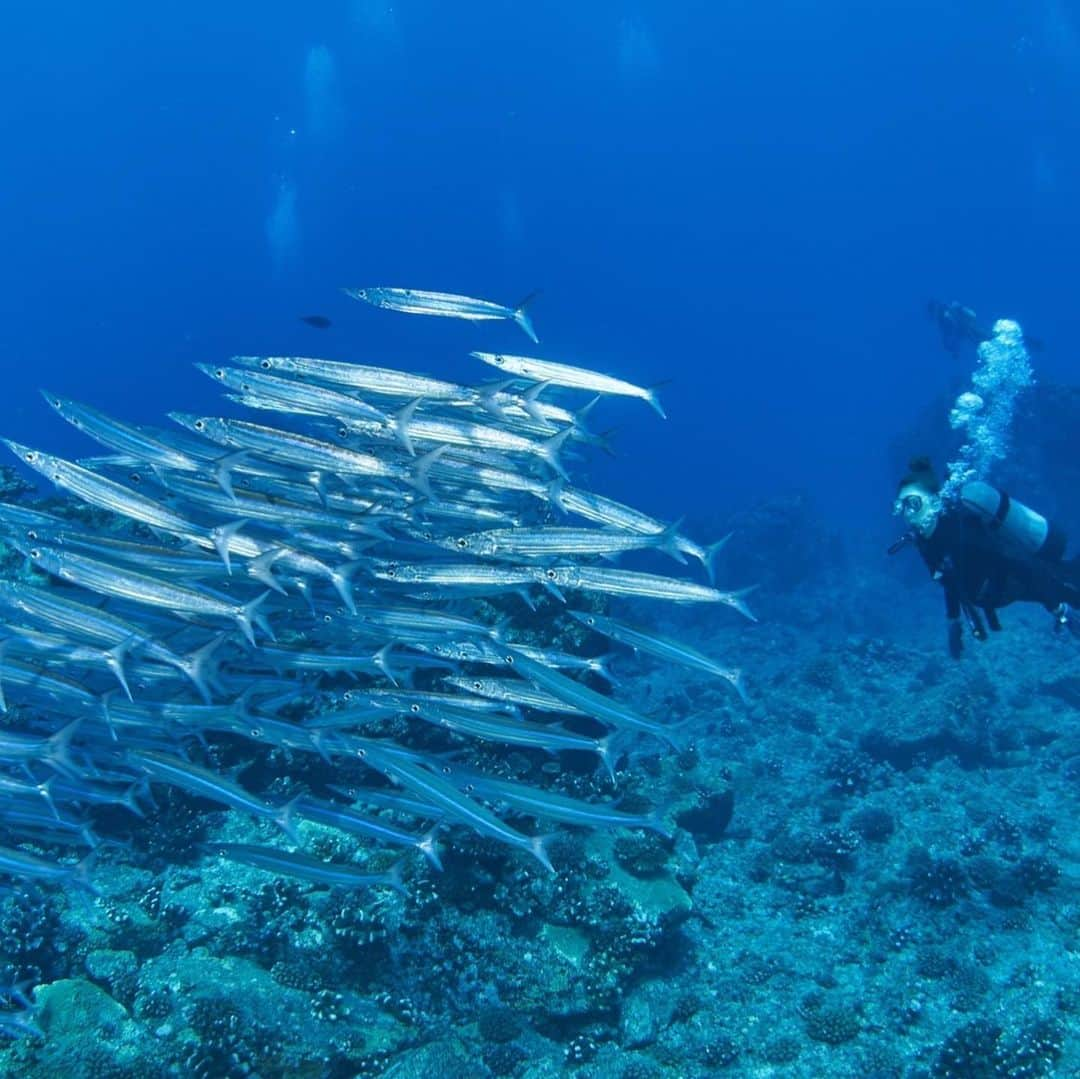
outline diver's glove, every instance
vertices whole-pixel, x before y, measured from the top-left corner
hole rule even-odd
[[[957,659],[961,658],[963,650],[963,624],[959,618],[949,619],[948,626],[948,644],[949,652],[952,658]]]

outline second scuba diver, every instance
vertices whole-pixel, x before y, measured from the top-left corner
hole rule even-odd
[[[909,541],[914,542],[932,575],[944,588],[950,654],[960,657],[965,622],[975,639],[986,640],[988,629],[1001,630],[997,610],[1013,602],[1037,602],[1053,613],[1058,627],[1080,635],[1080,558],[1063,559],[1067,539],[1060,529],[1006,493],[980,480],[964,484],[957,499],[944,502],[939,496],[941,486],[927,457],[912,459],[908,474],[900,481],[894,512],[903,517],[910,530],[891,550],[892,554]]]

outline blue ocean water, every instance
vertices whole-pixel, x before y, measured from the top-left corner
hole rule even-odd
[[[418,362],[435,374],[474,374],[469,348],[520,346],[512,327],[445,334],[445,325],[402,325],[349,304],[338,287],[394,283],[514,300],[540,287],[535,316],[546,349],[647,383],[671,380],[662,395],[675,422],[662,430],[634,410],[611,414],[621,455],[604,476],[618,494],[634,489],[663,516],[795,487],[809,490],[847,523],[871,526],[888,497],[883,446],[950,377],[922,307],[928,297],[958,298],[991,318],[1009,315],[1052,343],[1042,374],[1063,378],[1077,329],[1070,274],[1080,227],[1073,192],[1080,163],[1070,120],[1077,93],[1077,29],[1064,3],[940,4],[548,4],[527,13],[500,4],[340,3],[300,12],[287,5],[194,3],[162,11],[135,4],[27,6],[10,13],[5,45],[2,312],[13,437],[27,439],[41,422],[31,393],[42,384],[148,419],[210,399],[188,365],[240,352],[307,351]],[[316,310],[334,317],[332,333],[315,335],[295,318]]]
[[[139,1026],[114,1074],[139,1074],[134,1045],[156,1027],[210,1033],[164,1000],[168,978],[199,985],[206,954],[254,964],[229,990],[240,998],[270,969],[289,993],[267,1002],[260,1029],[289,1025],[292,1007],[323,1023],[347,994],[355,1018],[325,1053],[346,1076],[399,1066],[441,1074],[657,1074],[1050,1075],[1065,1046],[1074,1069],[1079,990],[1054,958],[1073,949],[1069,815],[1075,808],[1076,651],[1039,610],[1010,611],[1005,636],[949,667],[938,597],[916,557],[883,558],[899,529],[889,510],[907,453],[944,451],[949,401],[970,378],[975,350],[950,357],[925,309],[930,298],[968,303],[985,323],[1012,317],[1045,346],[1031,355],[1041,392],[1017,421],[1012,491],[1080,526],[1075,490],[1078,203],[1080,15],[1063,0],[850,3],[438,3],[428,0],[148,5],[143,3],[23,5],[5,13],[0,70],[0,344],[5,382],[0,435],[72,458],[96,451],[39,399],[43,387],[137,423],[219,410],[219,389],[191,366],[243,355],[306,355],[391,366],[472,384],[489,376],[470,350],[535,353],[657,387],[667,422],[636,401],[604,400],[589,421],[614,447],[574,468],[586,485],[668,522],[685,518],[703,543],[735,527],[720,586],[759,585],[756,627],[696,610],[621,609],[744,669],[753,707],[664,667],[624,657],[622,695],[648,713],[697,720],[681,781],[634,751],[660,805],[695,796],[723,818],[723,791],[737,791],[731,843],[687,823],[669,851],[623,851],[608,899],[610,926],[633,926],[624,877],[691,891],[702,926],[628,945],[629,933],[585,939],[556,897],[529,881],[514,925],[519,938],[570,958],[558,990],[496,952],[473,892],[511,889],[488,849],[478,878],[431,885],[446,938],[408,926],[412,948],[440,946],[446,978],[388,1002],[416,972],[405,945],[381,943],[373,958],[406,971],[390,988],[346,968],[341,983],[307,982],[283,939],[253,943],[221,920],[188,932],[182,976],[167,959],[170,843],[156,832],[143,869],[159,874],[152,916],[112,903],[122,917],[155,921],[139,950],[97,938],[82,974],[44,947],[19,968],[30,980],[95,987]],[[356,303],[341,289],[401,285],[516,303],[529,293],[539,347],[513,326],[414,318]],[[342,902],[290,927],[354,942],[369,931]],[[298,893],[279,883],[258,896],[258,917],[285,925]],[[5,1063],[11,1074],[46,1075],[52,1059],[29,1039]],[[609,984],[573,988],[587,951],[610,959]],[[484,1016],[479,1037],[446,1047],[470,1000]],[[265,1055],[246,1074],[314,1074]],[[230,882],[206,894],[224,912],[236,899]],[[198,1058],[199,1074],[225,1075],[213,1054]],[[393,913],[370,932],[398,940]],[[110,1002],[82,1002],[107,1027]],[[405,1059],[432,1042],[449,1057]],[[1022,1018],[1003,1031],[1002,1006]]]

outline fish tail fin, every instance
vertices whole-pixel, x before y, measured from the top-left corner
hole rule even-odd
[[[644,826],[669,840],[673,838],[673,829],[666,823],[665,818],[669,807],[666,806],[655,809],[647,815],[644,822]]]
[[[210,534],[210,538],[219,556],[222,560],[228,573],[231,575],[230,549],[230,540],[244,527],[248,524],[246,518],[213,528]]]
[[[195,687],[206,704],[210,704],[212,699],[208,681],[216,672],[216,664],[211,663],[213,654],[228,637],[232,631],[217,634],[212,640],[192,651],[181,659],[181,669]]]
[[[255,648],[255,644],[253,621],[257,619],[261,629],[273,640],[274,636],[265,618],[258,613],[258,608],[272,593],[268,590],[250,602],[237,608],[234,613],[234,617],[246,640]]]
[[[78,770],[69,753],[71,741],[83,721],[81,716],[69,723],[49,738],[47,743],[48,749],[45,758],[52,767],[61,772],[68,775],[78,775]]]
[[[394,674],[389,661],[389,654],[395,642],[391,640],[376,652],[372,658],[373,663],[382,674],[390,681],[393,686],[397,687],[399,684]]]
[[[534,343],[540,343],[526,310],[527,306],[539,295],[541,290],[537,289],[530,293],[517,304],[513,312],[513,319]]]
[[[142,785],[139,781],[129,786],[120,799],[118,803],[140,818],[145,819],[146,815],[144,811],[138,803],[135,795],[141,790]]]
[[[430,486],[429,474],[432,467],[450,447],[444,444],[438,446],[417,458],[413,467],[413,478],[408,482],[428,498],[433,498],[433,493]]]
[[[499,395],[507,392],[514,382],[513,378],[477,386],[478,403],[486,410],[496,417],[501,420],[506,419],[506,411],[496,399]],[[473,352],[470,356],[479,356],[479,353]]]
[[[231,472],[234,467],[248,458],[248,450],[239,450],[223,456],[214,462],[212,476],[227,496],[235,502],[236,498],[232,482]]]
[[[734,532],[729,532],[720,539],[705,548],[702,563],[706,571],[710,584],[715,584],[715,558],[723,551]]]
[[[564,480],[560,478],[553,481],[547,486],[547,500],[564,514],[568,513],[565,505],[563,501],[563,493],[565,486]]]
[[[681,564],[686,564],[686,559],[681,546],[679,531],[685,519],[681,518],[656,535],[655,546]]]
[[[529,837],[529,848],[534,857],[541,863],[548,872],[554,875],[556,871],[550,859],[548,847],[555,834],[548,834]]]
[[[350,614],[356,614],[357,610],[351,586],[353,574],[364,564],[364,560],[356,560],[343,563],[332,569],[329,578],[335,589],[338,593]]]
[[[750,701],[745,686],[745,681],[742,669],[733,669],[725,673],[724,677],[726,678],[738,694],[745,706],[750,707]]]
[[[408,892],[404,884],[402,869],[402,863],[400,860],[393,864],[389,870],[385,873],[383,881],[386,885],[404,897],[408,898]]]
[[[417,409],[422,402],[422,398],[417,398],[393,414],[393,429],[398,440],[411,458],[415,456],[415,448],[409,430],[409,426]]]
[[[305,795],[299,794],[283,805],[273,819],[294,845],[302,847],[303,843],[302,838],[296,828],[294,821],[297,806],[302,800]]]
[[[539,395],[551,385],[551,381],[543,381],[535,384],[527,389],[522,395],[523,406],[529,415],[539,422],[543,422],[545,418],[538,404]]]
[[[276,547],[268,550],[248,562],[247,571],[249,575],[272,590],[284,595],[288,593],[271,571],[272,565],[288,552],[284,547]]]
[[[435,825],[417,841],[417,847],[429,862],[437,871],[442,872],[443,868],[438,847],[435,840],[439,825]]]
[[[105,652],[105,664],[118,681],[129,701],[134,700],[124,670],[124,663],[126,656],[132,645],[133,640],[131,636]]]
[[[614,735],[610,734],[597,740],[597,751],[611,781],[614,787],[616,782],[614,765],[617,758],[617,751],[613,751],[613,741]]]
[[[103,893],[93,882],[90,876],[99,853],[94,849],[70,869],[70,879],[80,887],[88,891],[93,895],[100,897]]]
[[[737,591],[725,593],[723,602],[737,611],[749,620],[756,623],[760,620],[755,616],[750,608],[745,602],[743,597],[751,593],[757,589],[758,585],[752,585]]]
[[[538,453],[549,466],[564,480],[569,479],[559,457],[559,452],[567,439],[572,434],[573,428],[567,428],[554,436],[539,443]]]
[[[609,668],[609,664],[615,656],[615,652],[610,652],[604,655],[590,658],[588,668],[590,672],[595,674],[604,679],[610,686],[614,687],[618,685],[618,681],[616,677]]]
[[[667,419],[667,415],[660,403],[656,392],[658,388],[668,384],[670,380],[664,380],[654,384],[646,389],[644,398],[647,402],[659,415],[662,419]]]

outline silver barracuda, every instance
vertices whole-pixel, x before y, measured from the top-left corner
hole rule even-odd
[[[306,820],[355,835],[361,835],[389,845],[411,847],[419,851],[437,871],[442,871],[442,866],[435,841],[436,827],[422,835],[418,835],[384,820],[367,817],[350,807],[317,799],[310,796],[303,796],[297,806],[297,815]]]
[[[218,774],[181,759],[157,752],[135,750],[127,753],[128,760],[155,781],[174,786],[256,817],[274,822],[298,845],[299,840],[292,823],[295,800],[280,807],[273,806],[238,785]]]
[[[99,594],[174,611],[228,619],[235,622],[249,642],[254,645],[253,621],[257,616],[258,608],[268,596],[268,591],[246,603],[237,603],[224,597],[118,567],[66,551],[36,546],[29,551],[29,557],[39,568],[61,580],[84,587]]]
[[[190,430],[224,446],[247,450],[295,467],[328,471],[341,475],[373,477],[410,481],[412,475],[408,469],[370,454],[361,453],[292,432],[239,420],[209,417],[199,417],[175,412],[169,414],[171,419]]]
[[[490,700],[528,707],[538,711],[576,715],[586,714],[577,706],[566,702],[520,679],[512,678],[497,678],[463,675],[454,675],[443,678],[444,682],[468,693],[473,693]]]
[[[531,659],[518,649],[507,646],[504,656],[504,666],[544,689],[566,703],[574,706],[586,714],[612,727],[647,733],[674,745],[678,743],[671,730],[656,722],[640,715],[631,708]]]
[[[556,726],[547,726],[522,720],[466,711],[451,707],[418,707],[410,713],[429,723],[483,740],[538,749],[550,754],[566,750],[590,752],[598,755],[613,779],[614,774],[611,756],[610,736],[594,738],[569,731]]]
[[[556,793],[485,775],[452,763],[440,766],[445,777],[457,787],[466,788],[487,799],[508,804],[516,810],[538,818],[559,821],[584,827],[601,828],[641,828],[651,830],[669,838],[672,833],[658,814],[633,814],[621,811],[609,804],[586,802]]]
[[[224,367],[198,363],[194,366],[210,378],[236,392],[263,402],[263,407],[274,410],[332,417],[365,419],[379,423],[387,422],[387,414],[355,397],[315,384],[280,377],[258,370]]]
[[[560,527],[496,529],[479,532],[444,540],[442,545],[472,555],[500,558],[551,559],[562,556],[611,556],[642,549],[661,549],[679,561],[686,561],[676,542],[674,528],[655,535],[615,533],[598,530]]]
[[[174,512],[157,502],[78,465],[9,440],[4,440],[9,449],[25,463],[48,479],[59,488],[89,503],[160,530],[188,539],[202,538],[202,530],[188,519]]]
[[[473,403],[479,399],[478,391],[470,387],[392,369],[305,357],[261,356],[233,356],[231,362],[242,367],[307,379],[385,396],[452,402]]]
[[[589,566],[556,566],[534,570],[535,574],[559,588],[601,592],[605,594],[657,599],[678,603],[719,603],[730,607],[751,621],[758,621],[743,600],[756,586],[736,591],[721,591],[711,587],[680,579],[620,569]]]
[[[583,624],[611,639],[633,648],[686,667],[714,675],[728,681],[741,697],[744,703],[748,703],[741,670],[722,666],[704,654],[682,643],[594,612],[567,610],[569,614]]]
[[[485,300],[453,294],[394,287],[345,288],[346,295],[377,307],[406,313],[455,318],[472,321],[507,320],[515,322],[535,344],[539,342],[525,308],[535,296],[534,292],[512,307]]]
[[[89,874],[95,857],[93,853],[82,861],[74,865],[67,865],[51,862],[20,850],[0,846],[0,872],[18,878],[40,880],[56,883],[71,883],[97,894],[97,890],[91,882]]]
[[[385,873],[367,873],[354,866],[323,861],[298,851],[290,852],[271,847],[246,844],[217,843],[204,845],[204,849],[233,861],[280,875],[293,877],[329,887],[366,888],[380,886],[389,887],[402,894],[406,894],[397,866]]]
[[[66,421],[101,444],[121,454],[128,454],[155,467],[187,472],[205,471],[205,462],[186,454],[180,449],[145,432],[137,427],[114,419],[90,407],[42,390],[42,395],[50,406]]]
[[[391,755],[377,748],[366,748],[362,753],[362,760],[371,767],[444,810],[449,818],[466,824],[478,833],[532,855],[550,872],[555,873],[546,849],[546,839],[542,836],[529,837],[512,828],[484,806],[465,795],[454,786],[428,769],[395,753]]]
[[[627,381],[583,368],[536,358],[498,353],[472,352],[472,356],[504,373],[538,383],[583,390],[592,393],[631,397],[647,401],[661,417],[666,418],[654,390],[635,385]]]
[[[668,526],[642,512],[607,497],[555,482],[546,497],[563,512],[578,515],[594,522],[623,531],[654,535],[664,533]],[[673,541],[679,550],[701,562],[709,577],[710,583],[714,578],[714,560],[730,538],[730,533],[710,546],[703,547],[687,537],[677,534]]]

